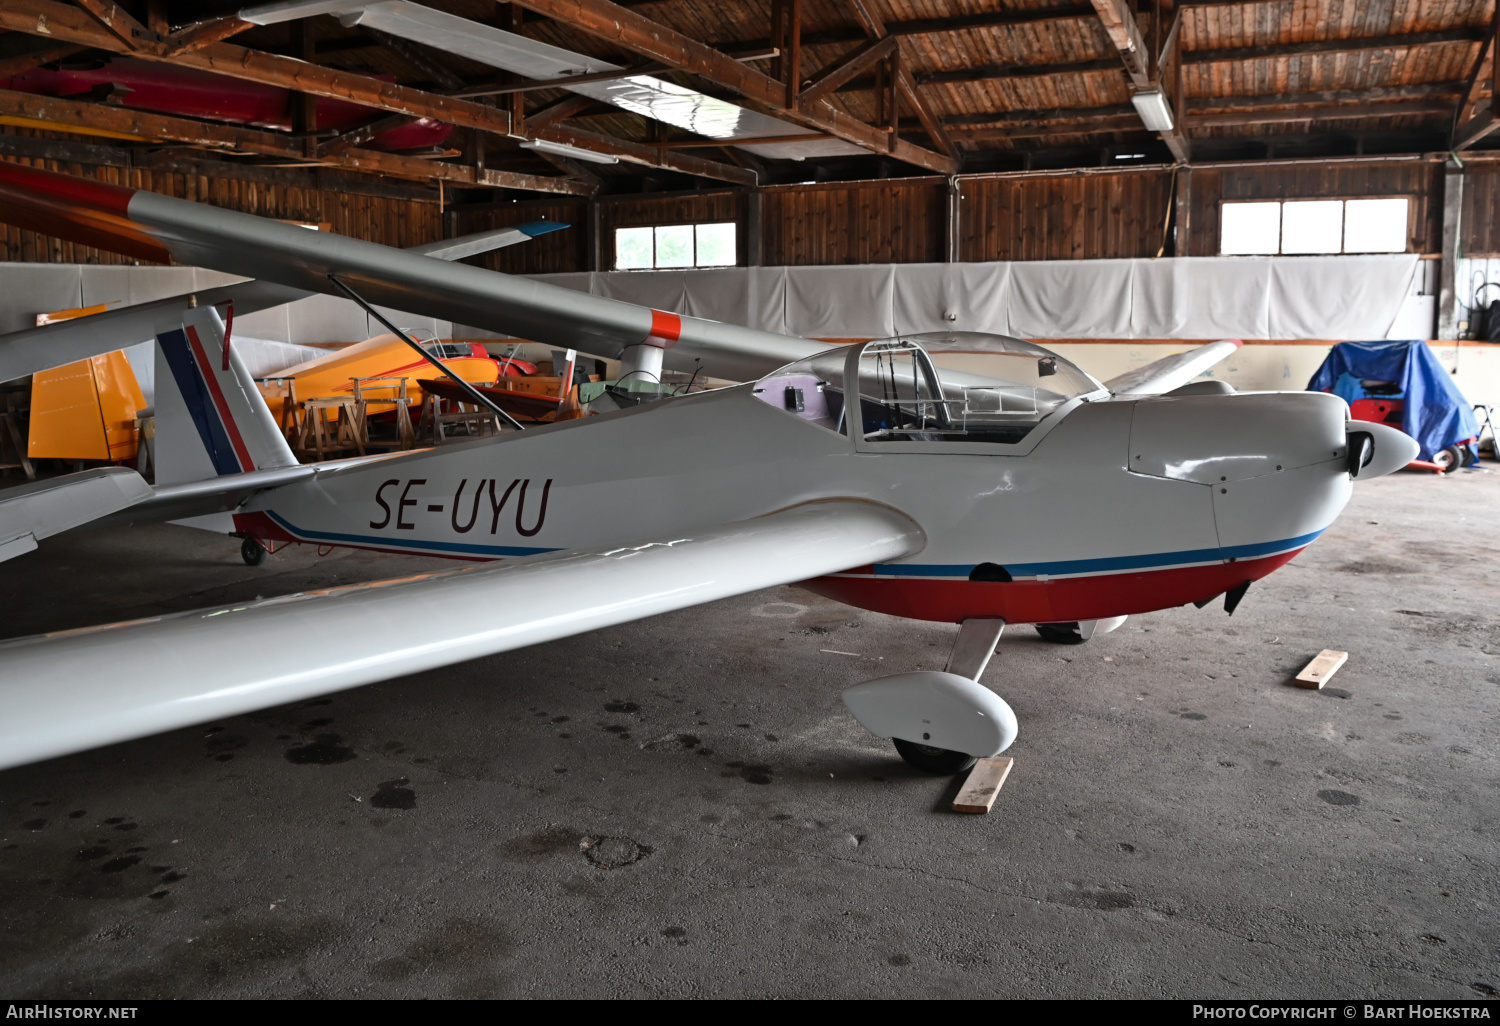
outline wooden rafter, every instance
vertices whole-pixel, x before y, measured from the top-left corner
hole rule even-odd
[[[466,83],[460,76],[429,54],[420,46],[405,39],[372,29],[366,29],[369,33],[422,77],[449,93],[463,89]]]
[[[58,45],[16,56],[0,61],[0,79],[7,79],[22,75],[40,66],[68,58],[87,49],[87,47],[70,44]]]
[[[1100,21],[1111,42],[1116,48],[1126,72],[1138,90],[1153,90],[1176,102],[1172,127],[1157,133],[1179,163],[1186,163],[1190,156],[1190,145],[1180,113],[1182,96],[1180,36],[1175,27],[1169,35],[1167,43],[1159,54],[1152,53],[1143,39],[1134,13],[1124,0],[1092,0]]]
[[[130,50],[136,50],[162,41],[159,36],[142,25],[129,13],[112,0],[73,0],[80,8]]]
[[[0,28],[50,37],[55,40],[119,52],[243,80],[252,81],[417,117],[424,117],[507,136],[512,122],[507,111],[385,82],[367,76],[325,68],[306,62],[220,42],[184,54],[147,50],[133,51],[80,9],[50,0],[5,0],[0,5]]]
[[[559,143],[617,157],[621,160],[639,165],[752,186],[758,184],[758,176],[751,170],[685,154],[675,154],[653,144],[621,139],[578,128],[556,125],[534,133],[537,139]]]
[[[1500,98],[1500,62],[1496,61],[1497,49],[1500,45],[1500,4],[1497,5],[1490,32],[1477,58],[1456,117],[1450,148],[1455,151],[1468,148],[1490,135],[1500,125],[1495,107]],[[1489,98],[1488,108],[1480,111],[1481,101],[1487,93]]]
[[[726,54],[606,0],[517,0],[521,5],[587,33],[733,91],[775,111],[784,118],[853,143],[874,152],[885,152],[889,144],[885,133],[821,101],[792,110],[786,107],[785,85]],[[946,174],[956,173],[957,161],[950,157],[899,140],[889,151],[897,159]]]
[[[231,16],[201,22],[187,26],[169,36],[167,42],[167,54],[180,54],[194,51],[255,27],[254,24]]]
[[[1107,36],[1118,52],[1128,74],[1137,87],[1146,87],[1150,81],[1146,46],[1140,34],[1135,15],[1124,0],[1092,0],[1095,10]]]
[[[599,102],[591,97],[574,94],[558,101],[541,110],[529,114],[527,120],[528,129],[538,131],[571,118],[594,106]]]
[[[900,52],[898,48],[892,51],[894,80],[901,94],[916,113],[926,132],[938,150],[951,158],[957,151],[942,125],[920,93],[911,72],[900,60]],[[877,41],[889,37],[882,19],[865,0],[849,0],[857,20],[870,38]],[[891,104],[891,115],[895,115],[895,104]],[[896,138],[896,133],[892,133],[892,139]]]
[[[897,37],[887,35],[883,38],[871,41],[851,51],[825,68],[805,84],[799,94],[801,102],[806,103],[819,98],[873,67],[876,63],[886,60],[898,45]]]
[[[316,154],[320,158],[338,154],[362,145],[389,131],[410,123],[414,120],[409,115],[399,114],[391,114],[372,122],[328,139],[318,144]]]
[[[1453,104],[1439,100],[1416,100],[1380,104],[1342,105],[1275,110],[1267,109],[1201,114],[1188,114],[1184,119],[1188,127],[1233,127],[1254,125],[1421,115],[1449,114]]]
[[[271,132],[239,126],[214,124],[120,108],[0,89],[0,115],[89,134],[140,141],[166,141],[226,152],[255,154],[300,162],[305,154],[300,140]],[[566,180],[505,172],[489,171],[477,176],[473,167],[353,148],[317,161],[330,166],[369,171],[417,180],[444,181],[454,184],[580,194],[586,191]]]

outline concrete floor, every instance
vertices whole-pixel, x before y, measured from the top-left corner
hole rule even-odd
[[[1500,991],[1500,590],[1495,583],[1500,473],[1467,471],[1444,478],[1406,473],[1360,486],[1350,508],[1326,538],[1251,592],[1234,617],[1189,607],[1133,618],[1120,632],[1079,647],[1055,647],[1016,627],[985,676],[1020,715],[1015,769],[989,817],[948,813],[954,784],[912,772],[843,713],[838,689],[870,676],[942,665],[955,627],[893,620],[784,588],[287,707],[0,773],[0,992],[16,997],[323,996],[907,996],[1488,997]],[[0,567],[9,637],[411,571],[433,560],[292,549],[254,570],[239,563],[237,544],[180,527],[76,534]],[[1323,647],[1349,650],[1350,662],[1322,693],[1290,687],[1289,678]]]

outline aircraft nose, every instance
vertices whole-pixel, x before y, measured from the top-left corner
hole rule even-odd
[[[1322,463],[1338,467],[1348,458],[1347,407],[1342,398],[1317,391],[1161,397],[1137,401],[1133,415],[1130,438],[1129,470],[1134,473],[1210,485],[1219,485],[1290,472]]]

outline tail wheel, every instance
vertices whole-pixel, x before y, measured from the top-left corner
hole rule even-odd
[[[1087,639],[1082,636],[1076,622],[1047,624],[1040,623],[1033,625],[1043,640],[1056,644],[1075,645],[1084,643]]]
[[[242,559],[246,565],[253,566],[259,565],[265,561],[267,552],[258,541],[252,538],[247,538],[242,541],[241,552]]]
[[[919,770],[937,775],[954,775],[968,770],[977,762],[977,758],[966,753],[948,750],[895,738],[893,742],[898,754],[909,764]]]
[[[1443,473],[1453,473],[1463,465],[1465,455],[1463,447],[1457,446],[1450,446],[1433,455],[1432,462],[1441,468]]]

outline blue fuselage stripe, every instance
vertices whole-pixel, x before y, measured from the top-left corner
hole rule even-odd
[[[1259,557],[1299,548],[1311,543],[1324,532],[1320,530],[1300,537],[1272,542],[1142,555],[1004,565],[1012,577],[1061,576],[1134,570],[1166,569],[1177,566]],[[875,576],[906,576],[967,578],[975,568],[974,564],[903,564],[877,564],[874,569]]]
[[[270,518],[298,539],[337,545],[348,545],[389,549],[411,549],[439,553],[461,553],[467,555],[502,557],[529,556],[558,550],[553,548],[483,545],[468,543],[440,542],[382,536],[370,536],[316,531],[296,527],[275,511],[266,511]]]

